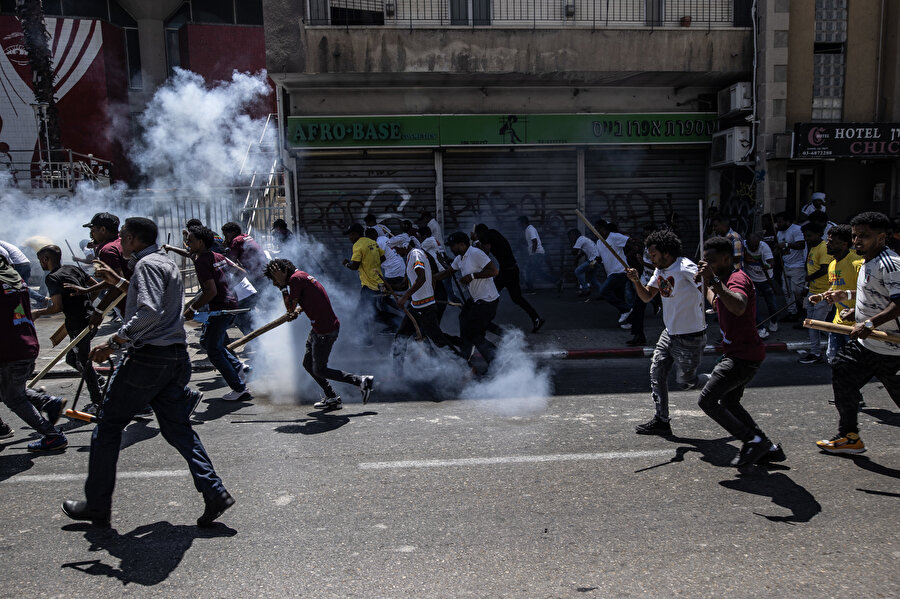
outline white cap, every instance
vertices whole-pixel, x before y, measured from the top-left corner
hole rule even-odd
[[[824,201],[827,195],[823,192],[813,192],[811,196],[812,201],[813,200],[820,200]]]

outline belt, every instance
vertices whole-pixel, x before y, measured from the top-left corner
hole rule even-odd
[[[685,337],[694,338],[702,336],[706,334],[706,330],[705,329],[703,330],[698,332],[685,334],[679,334],[673,335],[671,336],[678,337]]]

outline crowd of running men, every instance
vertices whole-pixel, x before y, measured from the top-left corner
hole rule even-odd
[[[188,387],[191,374],[184,321],[202,321],[200,345],[230,389],[222,400],[251,400],[245,377],[249,368],[228,347],[231,326],[249,333],[259,291],[269,284],[280,290],[288,320],[305,313],[311,324],[301,364],[324,392],[317,409],[339,409],[342,401],[332,381],[356,387],[366,403],[376,384],[373,375],[347,373],[328,364],[342,324],[321,281],[286,258],[272,258],[233,221],[222,225],[221,236],[195,219],[186,224],[181,246],[159,245],[157,224],[146,218],[127,218],[120,229],[117,216],[99,212],[85,225],[90,231],[93,275],[76,265],[63,265],[61,248],[49,244],[37,250],[49,297],[34,297],[47,305],[31,310],[32,292],[8,250],[0,255],[0,326],[8,342],[0,346],[0,392],[6,406],[42,436],[27,446],[30,451],[61,451],[68,443],[57,424],[67,401],[28,386],[40,350],[34,320],[61,311],[69,338],[90,329],[66,359],[83,376],[98,422],[93,432],[84,500],[64,502],[63,510],[69,517],[108,526],[121,433],[134,416],[152,409],[164,438],[182,454],[206,503],[198,524],[207,526],[233,504],[189,420],[203,394]],[[581,296],[606,300],[619,311],[619,325],[632,328],[635,344],[643,344],[643,313],[648,303],[662,310],[664,327],[654,347],[649,380],[655,415],[635,430],[639,434],[671,435],[667,382],[673,367],[681,389],[697,389],[700,409],[743,444],[733,464],[738,467],[787,459],[782,447],[767,436],[740,403],[745,390],[765,359],[764,337],[782,321],[807,316],[853,327],[848,336],[829,333],[826,356],[833,372],[834,402],[840,419],[836,436],[816,443],[825,453],[865,452],[857,421],[861,387],[875,376],[900,406],[900,345],[872,337],[872,330],[900,331],[900,263],[891,221],[883,214],[865,211],[843,226],[830,222],[822,209],[814,208],[800,227],[785,213],[769,219],[770,228],[742,239],[722,216],[711,219],[714,236],[705,241],[698,264],[685,256],[681,241],[673,231],[645,229],[643,243],[618,232],[616,224],[600,218],[594,224],[598,240],[570,231],[573,251],[587,258],[575,270]],[[426,212],[417,225],[405,220],[396,232],[370,214],[344,231],[352,247],[342,264],[359,276],[358,314],[366,325],[356,342],[370,347],[377,321],[394,337],[391,357],[401,372],[411,337],[426,341],[426,347],[469,362],[477,375],[491,370],[502,329],[494,322],[502,289],[529,315],[536,333],[546,322],[523,296],[513,245],[497,230],[479,222],[470,232],[455,231],[443,239],[438,222]],[[519,219],[527,251],[526,289],[540,277],[560,289],[562,278],[551,275],[538,231],[524,217]],[[717,315],[722,355],[710,374],[698,373],[707,338],[707,305]],[[118,299],[121,326],[107,340],[93,342],[101,317]],[[186,299],[182,273],[167,253],[192,260],[200,292]],[[109,361],[114,354],[123,356],[104,394],[93,364]],[[448,306],[458,307],[458,336],[440,328]],[[810,331],[810,350],[800,362],[822,362],[818,332]],[[283,244],[293,235],[283,221],[276,221],[272,231]],[[14,435],[8,425],[0,421],[0,439]],[[769,319],[760,318],[760,302],[767,304]],[[788,298],[780,310],[777,296]]]

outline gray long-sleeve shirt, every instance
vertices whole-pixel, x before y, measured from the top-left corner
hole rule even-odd
[[[163,346],[186,343],[183,315],[184,287],[180,272],[177,267],[157,245],[153,244],[133,256],[130,265],[134,270],[127,295],[124,317],[125,323],[116,334],[120,337],[127,339],[130,347],[139,348],[145,345]]]

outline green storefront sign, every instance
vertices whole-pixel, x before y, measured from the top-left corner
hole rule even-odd
[[[288,142],[291,147],[304,149],[426,147],[574,145],[623,144],[709,143],[718,123],[715,113],[660,113],[653,114],[487,115],[454,115],[327,117],[289,117],[287,125]]]

